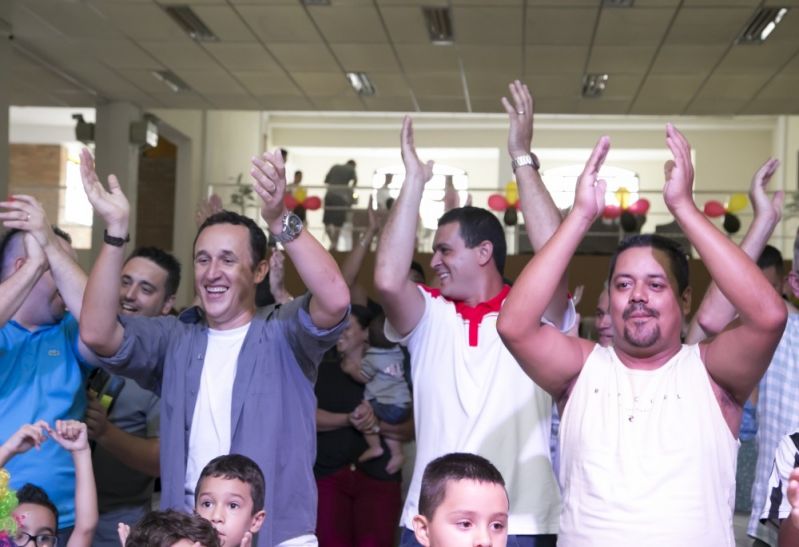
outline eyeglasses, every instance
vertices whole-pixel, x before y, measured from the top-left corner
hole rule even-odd
[[[48,534],[44,534],[32,535],[22,531],[18,531],[12,540],[14,545],[18,547],[23,547],[28,545],[33,540],[35,547],[56,547],[58,542],[57,536]]]

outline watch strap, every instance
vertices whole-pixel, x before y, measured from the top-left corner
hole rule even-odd
[[[130,235],[128,234],[123,238],[109,235],[106,229],[104,229],[103,234],[103,239],[104,243],[117,247],[123,247],[126,243],[130,241]]]
[[[530,153],[521,155],[513,158],[511,162],[511,166],[514,173],[515,173],[516,169],[520,167],[530,165],[534,170],[538,171],[540,168],[540,163],[537,157],[534,153],[530,152]]]

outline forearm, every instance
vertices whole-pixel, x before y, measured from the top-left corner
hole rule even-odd
[[[359,242],[353,244],[353,248],[346,256],[341,266],[341,273],[348,287],[352,287],[356,282],[366,255],[373,240],[376,234],[375,230],[368,228],[364,233]]]
[[[86,274],[69,253],[64,250],[59,243],[54,242],[45,246],[45,251],[53,278],[68,310],[76,317],[80,317],[87,278]]]
[[[4,281],[0,285],[0,326],[4,325],[7,321],[11,319],[25,300],[33,287],[41,276],[45,269],[45,264],[41,263],[37,264],[27,260],[23,265]]]
[[[6,465],[8,461],[9,461],[13,458],[15,454],[11,450],[4,446],[0,446],[0,468]]]
[[[102,356],[110,356],[116,353],[122,343],[124,330],[117,320],[120,278],[125,256],[125,248],[104,243],[90,273],[84,296],[83,312],[80,317],[80,333],[81,339],[92,351]]]
[[[87,446],[86,449],[73,451],[73,460],[75,467],[76,486],[75,491],[75,525],[67,547],[90,547],[98,521],[98,511],[97,496],[90,451]]]
[[[790,517],[781,521],[779,529],[778,542],[778,547],[794,547],[799,544],[799,529]]]
[[[316,423],[318,432],[327,432],[346,427],[350,427],[349,414],[343,413],[336,413],[317,408],[316,413]]]
[[[422,197],[424,185],[424,180],[406,178],[396,201],[392,207],[389,216],[380,236],[377,252],[374,278],[375,284],[380,292],[397,292],[408,283],[408,272],[413,260],[418,213]]]
[[[158,477],[160,473],[160,442],[158,438],[143,438],[127,433],[109,422],[103,434],[96,439],[97,443],[125,465],[137,471],[153,477]]]
[[[414,428],[414,421],[412,415],[410,418],[398,424],[393,424],[382,421],[379,422],[380,434],[385,437],[403,442],[409,442],[413,440],[415,435]]]

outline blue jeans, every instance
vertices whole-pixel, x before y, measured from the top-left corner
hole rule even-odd
[[[554,547],[557,542],[557,536],[553,534],[547,534],[543,535],[508,535],[507,547]],[[400,547],[423,547],[416,540],[414,532],[407,528],[402,527],[400,542]]]

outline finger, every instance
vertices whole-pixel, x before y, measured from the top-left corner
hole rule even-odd
[[[116,193],[121,192],[121,186],[117,177],[113,174],[108,176],[108,185],[110,193]]]
[[[520,82],[518,80],[510,83],[509,86],[510,93],[513,99],[514,106],[518,114],[519,111],[524,112],[525,105],[522,97],[521,86]]]
[[[501,102],[506,112],[509,116],[512,116],[516,114],[516,112],[514,108],[511,104],[506,97],[502,97]]]
[[[584,173],[595,174],[599,172],[607,156],[610,146],[610,139],[606,136],[599,137],[600,138],[592,151],[591,155],[588,160],[585,167]]]
[[[268,177],[264,171],[257,167],[255,167],[249,171],[255,182],[255,186],[259,186],[264,190],[270,193],[274,193],[276,186],[275,181]]]
[[[772,199],[772,205],[776,211],[782,213],[785,196],[785,193],[782,191],[776,191]]]
[[[531,117],[534,112],[534,99],[531,93],[527,84],[522,84],[521,86],[523,91],[522,95],[524,99],[525,109]]]

